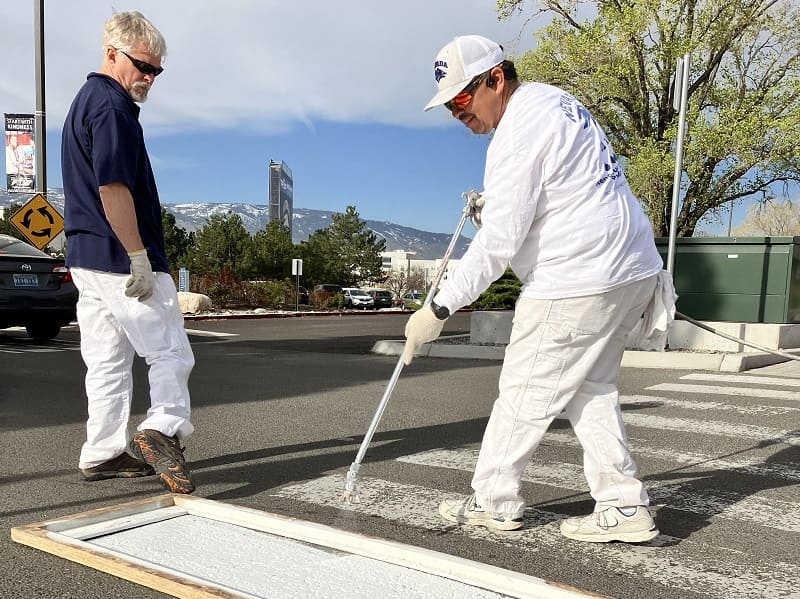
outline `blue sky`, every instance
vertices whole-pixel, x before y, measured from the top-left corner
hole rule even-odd
[[[59,163],[60,129],[69,104],[88,73],[100,67],[102,26],[113,10],[140,10],[164,33],[168,47],[165,68],[142,108],[141,117],[162,201],[171,204],[198,202],[232,202],[266,204],[268,161],[284,160],[293,171],[295,207],[339,211],[354,204],[362,218],[385,221],[433,232],[452,232],[458,221],[463,191],[481,186],[487,138],[473,135],[440,108],[426,113],[422,109],[435,90],[431,67],[437,51],[457,34],[478,33],[499,41],[512,56],[535,46],[535,30],[543,23],[519,15],[501,23],[496,20],[495,0],[406,0],[392,3],[379,0],[345,0],[305,3],[282,0],[138,0],[106,2],[102,0],[46,0],[45,5],[47,152],[48,186],[61,187]],[[0,5],[0,53],[4,58],[0,73],[0,112],[33,113],[35,108],[33,1],[5,0]],[[734,226],[745,217],[746,205],[734,209]],[[715,231],[724,235],[728,217],[724,214]]]
[[[457,34],[478,33],[497,40],[511,55],[533,47],[533,31],[523,18],[498,23],[493,0],[405,0],[401,3],[364,0],[312,3],[236,0],[226,3],[203,0],[105,2],[97,0],[45,1],[45,40],[48,186],[61,186],[59,162],[60,130],[68,106],[87,73],[100,67],[102,26],[114,10],[140,10],[164,33],[168,47],[165,68],[142,107],[141,119],[163,203],[228,202],[266,204],[268,161],[284,160],[293,171],[295,207],[340,211],[353,204],[364,219],[383,220],[432,232],[452,232],[459,220],[462,192],[481,185],[487,138],[474,136],[441,109],[425,113],[422,108],[435,91],[432,64],[437,51]],[[0,49],[5,65],[0,72],[0,111],[5,112],[35,112],[33,3],[29,0],[3,0],[0,11],[3,28]]]

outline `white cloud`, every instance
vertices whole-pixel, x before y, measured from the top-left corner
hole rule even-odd
[[[495,39],[513,54],[533,46],[530,30],[517,39],[525,21],[520,18],[498,24],[493,0],[405,0],[399,3],[376,0],[340,0],[336,2],[294,2],[271,0],[230,0],[226,2],[203,0],[133,0],[122,5],[92,0],[46,1],[45,6],[46,107],[48,129],[59,129],[70,102],[87,73],[100,67],[102,26],[113,10],[140,10],[165,34],[169,52],[164,64],[167,72],[159,78],[141,117],[150,135],[202,128],[245,128],[250,131],[277,131],[293,121],[312,127],[315,120],[388,123],[414,127],[443,125],[447,120],[421,111],[434,90],[431,65],[437,50],[456,34],[479,33]],[[4,24],[0,47],[5,66],[0,73],[0,112],[33,112],[35,105],[33,6],[30,0],[4,0],[0,6],[0,19]]]

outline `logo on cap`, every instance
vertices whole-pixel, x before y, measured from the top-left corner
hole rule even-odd
[[[446,61],[436,61],[434,65],[434,76],[437,83],[443,78],[447,75],[446,69],[449,67]]]

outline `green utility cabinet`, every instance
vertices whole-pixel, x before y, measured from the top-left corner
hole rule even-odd
[[[675,287],[678,294],[677,311],[698,320],[781,324],[800,323],[800,237],[701,237],[676,239],[673,274]],[[669,244],[668,238],[656,238],[656,244],[666,267]]]

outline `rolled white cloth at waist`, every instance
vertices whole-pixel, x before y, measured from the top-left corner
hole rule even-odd
[[[643,350],[658,351],[664,351],[668,338],[669,329],[673,323],[676,311],[675,303],[678,297],[675,291],[671,273],[663,269],[657,276],[656,285],[653,296],[644,313],[640,331],[641,331],[638,347]]]

